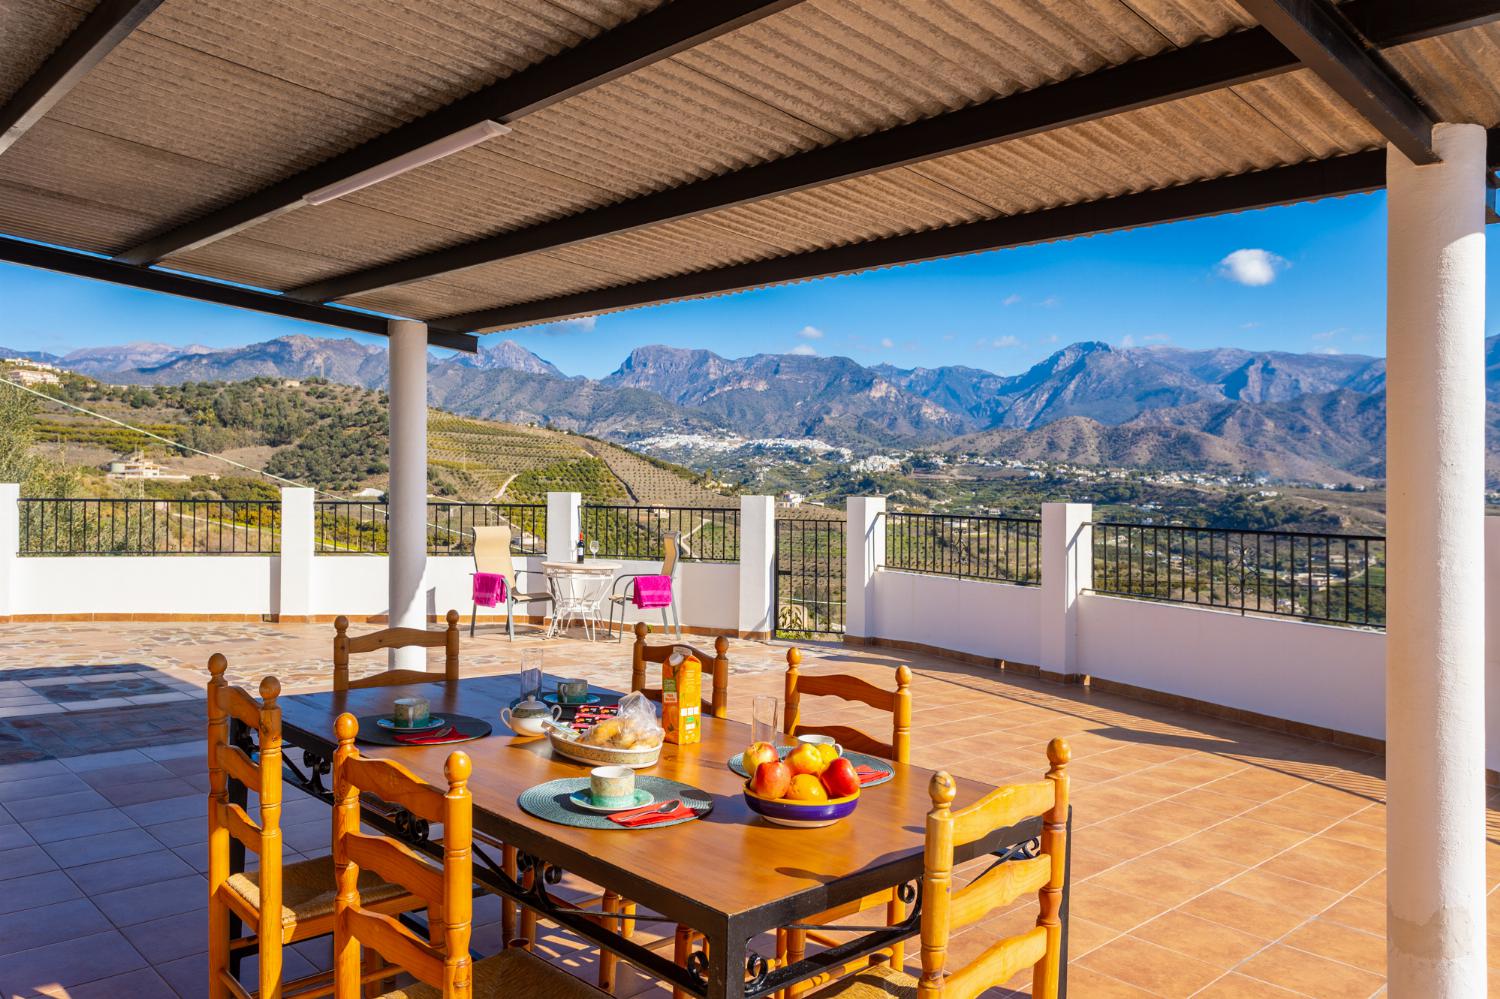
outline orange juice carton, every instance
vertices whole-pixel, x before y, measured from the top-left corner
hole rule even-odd
[[[681,745],[700,743],[702,734],[701,703],[702,665],[689,648],[677,646],[664,662],[662,670],[662,724],[665,732],[664,741]]]

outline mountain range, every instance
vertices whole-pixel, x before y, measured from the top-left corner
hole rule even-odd
[[[430,402],[453,412],[515,422],[537,422],[626,442],[662,431],[766,437],[812,437],[865,452],[917,447],[979,455],[1198,471],[1257,472],[1298,480],[1331,481],[1379,479],[1384,473],[1385,361],[1369,356],[1169,347],[1115,348],[1101,342],[1073,343],[1019,374],[1009,376],[962,366],[905,369],[886,364],[866,367],[848,358],[776,354],[727,359],[710,351],[651,346],[634,349],[615,372],[599,380],[570,375],[508,339],[472,355],[434,356],[430,369]],[[375,388],[385,387],[386,350],[347,339],[290,336],[229,350],[138,343],[31,357],[111,382],[149,384],[243,379],[258,376],[327,379]],[[1490,423],[1500,426],[1500,336],[1485,341]]]

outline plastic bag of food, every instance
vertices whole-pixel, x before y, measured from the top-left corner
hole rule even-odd
[[[656,704],[637,691],[620,699],[618,712],[614,717],[605,719],[583,733],[581,741],[588,745],[617,749],[650,749],[661,745],[664,731],[659,721]]]

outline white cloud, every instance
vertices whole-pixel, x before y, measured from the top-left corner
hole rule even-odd
[[[1059,342],[1060,338],[1057,334],[1050,334],[1042,338],[1041,342],[1045,344],[1054,344]]]
[[[565,320],[556,324],[559,327],[574,331],[583,332],[589,332],[595,330],[597,323],[597,317],[593,316],[584,316],[576,318]]]
[[[1343,352],[1336,347],[1328,346],[1314,350],[1313,353],[1323,355],[1339,355]]]
[[[811,340],[818,340],[824,338],[824,332],[820,329],[811,325],[806,325],[797,334],[800,338]]]
[[[1120,340],[1120,347],[1127,349],[1135,347],[1136,343],[1134,336],[1126,333]]]
[[[1037,303],[1038,307],[1049,308],[1054,308],[1061,304],[1061,299],[1057,296],[1053,295],[1049,295]]]
[[[1290,265],[1286,260],[1264,249],[1244,248],[1233,251],[1220,261],[1218,270],[1220,275],[1243,285],[1255,287],[1268,285],[1274,281],[1277,273]]]
[[[808,344],[799,344],[792,349],[789,353],[793,355],[806,356],[816,356],[817,352],[815,348]]]
[[[880,344],[881,347],[887,349],[892,349],[895,345],[894,340],[888,337],[881,339]]]
[[[1337,338],[1341,333],[1345,332],[1345,328],[1336,328],[1316,333],[1311,336],[1314,341],[1326,342]]]
[[[1013,292],[1002,300],[1002,304],[1007,307],[1015,305],[1022,301],[1022,296]]]
[[[1171,338],[1168,334],[1162,333],[1155,333],[1142,336],[1142,342],[1149,343],[1165,343],[1170,342]]]
[[[993,339],[990,344],[993,348],[1000,349],[1018,348],[1022,345],[1020,340],[1016,337],[1011,335],[1006,335]]]
[[[1240,324],[1240,329],[1249,330],[1259,328],[1262,324],[1258,322],[1251,321]]]

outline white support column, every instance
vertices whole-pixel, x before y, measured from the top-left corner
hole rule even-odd
[[[1486,994],[1486,916],[1484,726],[1484,542],[1485,130],[1477,124],[1440,125],[1433,132],[1440,163],[1415,167],[1396,149],[1388,148],[1387,469],[1387,913],[1388,985],[1390,999],[1468,999]]]
[[[740,526],[737,629],[740,637],[767,639],[775,635],[775,499],[770,496],[740,496]]]
[[[390,469],[388,520],[389,621],[392,627],[426,628],[427,607],[424,589],[427,543],[427,328],[423,322],[393,319],[389,326],[390,383],[389,387]],[[410,648],[389,651],[389,668],[423,669],[426,665],[425,649]]]
[[[876,572],[886,563],[886,499],[882,497],[851,497],[846,498],[846,579],[845,638],[877,638],[875,591]]]
[[[315,491],[311,488],[283,487],[281,491],[281,533],[278,563],[279,589],[276,611],[280,621],[308,620],[312,613],[312,601],[314,542]]]
[[[18,555],[20,543],[19,483],[0,483],[0,622],[14,613],[15,599],[14,595],[17,585]]]
[[[575,561],[577,556],[576,545],[582,530],[581,507],[581,494],[577,492],[548,492],[547,497],[547,525],[546,544],[547,560],[556,562]]]
[[[1068,675],[1078,673],[1077,620],[1080,593],[1092,586],[1092,505],[1085,503],[1043,503],[1042,511],[1040,564],[1041,568],[1040,661],[1037,665],[1046,670]]]

